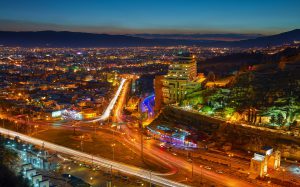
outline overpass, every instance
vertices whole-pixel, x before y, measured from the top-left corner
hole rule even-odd
[[[139,177],[154,184],[170,187],[188,187],[186,185],[161,177],[162,174],[154,172],[144,169],[118,162],[109,160],[104,158],[75,150],[59,145],[42,140],[25,135],[17,132],[2,128],[0,128],[0,134],[7,135],[11,137],[19,137],[20,140],[29,143],[46,148],[47,149],[61,153],[69,156],[76,160],[95,164],[104,167],[104,168],[116,170],[121,172]]]

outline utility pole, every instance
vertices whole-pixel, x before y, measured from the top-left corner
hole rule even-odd
[[[193,157],[191,157],[192,170],[191,174],[192,176],[191,177],[193,181],[194,166],[194,162]]]
[[[114,148],[116,144],[114,143],[112,144],[111,144],[113,156],[113,162],[115,157],[114,150],[115,152]]]
[[[201,177],[201,184],[203,184],[202,175],[202,167],[204,166],[200,165]]]
[[[111,176],[111,181],[112,179],[112,174],[113,176],[112,171],[112,164],[110,168]]]
[[[143,147],[144,149],[143,142],[143,131],[142,120],[140,119],[139,123],[141,138],[141,159],[144,160],[143,153]]]
[[[81,149],[81,152],[83,152],[83,135],[81,135],[80,138],[81,142],[80,140]]]
[[[193,179],[194,167],[193,169],[194,164],[193,163],[193,158],[192,160],[192,179]]]

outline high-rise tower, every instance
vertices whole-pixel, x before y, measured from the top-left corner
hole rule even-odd
[[[176,58],[173,63],[169,66],[168,74],[164,76],[163,82],[163,86],[162,90],[163,94],[163,103],[165,104],[169,104],[178,102],[182,100],[186,94],[188,90],[192,89],[198,84],[195,80],[197,79],[197,66],[195,58],[192,56],[187,52],[179,52]]]

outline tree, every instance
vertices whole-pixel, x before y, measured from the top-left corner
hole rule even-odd
[[[277,120],[275,115],[271,115],[270,122],[271,123],[273,124],[276,123]]]
[[[17,154],[11,150],[7,149],[4,144],[5,143],[5,139],[1,136],[0,137],[0,186],[6,187],[4,186],[11,187],[29,187],[29,182],[21,176],[18,176],[13,172],[8,168],[11,168],[15,164],[18,158]]]
[[[224,110],[224,116],[227,118],[232,116],[235,111],[235,109],[231,107],[225,107]]]
[[[5,142],[3,137],[1,135],[0,138],[0,164],[8,166],[10,169],[13,166],[18,158],[18,157],[17,153],[9,149],[5,148]]]
[[[282,114],[280,112],[277,116],[277,124],[281,126],[285,125],[284,124],[284,118]]]
[[[205,106],[200,110],[203,112],[209,114],[213,113],[213,109],[209,106]]]

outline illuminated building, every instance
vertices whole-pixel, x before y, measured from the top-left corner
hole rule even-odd
[[[268,173],[267,172],[268,168],[272,169],[276,169],[280,167],[280,163],[281,155],[280,151],[274,151],[273,153],[273,148],[272,148],[268,146],[264,146],[262,149],[261,153],[254,153],[254,157],[251,160],[250,171],[253,173],[257,174],[261,177]]]
[[[113,71],[114,72],[107,73],[107,81],[112,83],[116,81],[117,79],[117,73]]]
[[[92,75],[87,75],[84,80],[84,81],[88,81],[86,82],[91,81],[94,79]]]
[[[61,113],[63,119],[68,120],[82,120],[83,118],[82,114],[74,110],[72,110],[66,109],[62,111],[62,115]]]
[[[85,109],[81,112],[82,116],[84,119],[88,119],[93,118],[97,116],[97,113],[92,108],[89,108]]]
[[[159,125],[155,126],[147,126],[148,132],[150,136],[154,137],[154,139],[157,139],[165,143],[171,144],[176,147],[184,147],[197,148],[198,146],[197,141],[191,138],[190,139],[191,132],[188,131],[180,128],[175,127],[171,127],[164,125]]]
[[[200,86],[200,84],[197,80],[197,67],[195,58],[193,57],[188,53],[179,52],[177,57],[175,61],[170,65],[168,70],[168,74],[164,76],[163,82],[163,86],[162,90],[163,94],[163,103],[166,104],[176,103],[182,100],[185,96],[189,90],[192,90],[198,86]]]
[[[163,94],[162,90],[163,86],[163,81],[162,83],[164,76],[156,76],[154,80],[154,84],[155,98],[155,107],[154,109],[155,113],[160,111],[162,105],[163,99]]]

